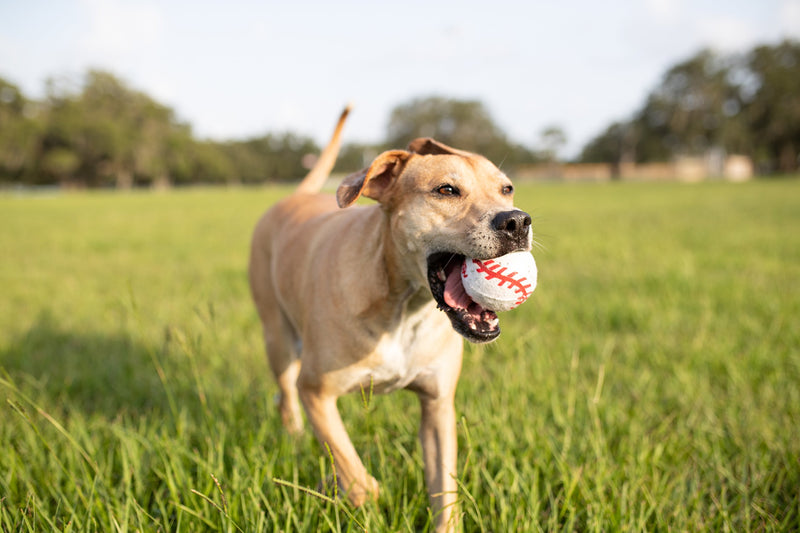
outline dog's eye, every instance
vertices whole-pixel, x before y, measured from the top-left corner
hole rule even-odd
[[[513,194],[514,190],[514,187],[511,185],[507,185],[502,188],[502,192],[504,195],[508,195]]]
[[[459,196],[460,192],[457,187],[447,184],[443,184],[445,185],[441,185],[435,189],[435,192],[442,196]]]

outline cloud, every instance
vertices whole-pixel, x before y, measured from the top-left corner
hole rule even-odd
[[[736,52],[745,50],[758,40],[758,32],[750,23],[740,18],[720,16],[706,18],[698,23],[698,34],[702,43],[722,52]]]
[[[783,35],[787,37],[800,38],[800,0],[785,0],[780,7],[780,14],[779,27]]]
[[[647,0],[646,5],[647,9],[652,16],[661,22],[673,22],[680,17],[682,10],[682,0]]]
[[[143,49],[155,47],[161,41],[165,27],[164,18],[158,6],[151,2],[131,2],[123,0],[82,0],[81,5],[86,12],[90,27],[81,44],[90,56],[112,61],[133,54],[140,53]]]

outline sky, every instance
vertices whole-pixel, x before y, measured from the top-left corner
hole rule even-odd
[[[0,0],[0,76],[19,86],[29,98],[42,98],[47,77],[79,77],[90,68],[104,69],[176,111],[200,138],[231,139],[288,131],[310,136],[324,145],[343,106],[349,102],[355,106],[345,131],[345,142],[378,142],[384,139],[391,109],[418,97],[437,96],[481,101],[504,132],[514,141],[535,149],[546,126],[558,125],[569,139],[561,155],[571,157],[613,121],[631,117],[668,68],[707,47],[726,53],[744,52],[758,44],[774,44],[785,38],[800,39],[800,0],[492,0],[378,2],[362,0],[313,1],[95,0]]]

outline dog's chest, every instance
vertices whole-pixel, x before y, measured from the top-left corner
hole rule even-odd
[[[438,346],[443,324],[446,329],[449,325],[440,323],[439,312],[434,309],[432,312],[419,313],[405,320],[393,331],[384,333],[381,337],[371,358],[369,368],[365,368],[365,374],[357,387],[368,386],[378,393],[385,393],[404,388],[417,379],[420,375],[432,372],[436,365],[437,357],[440,353]]]

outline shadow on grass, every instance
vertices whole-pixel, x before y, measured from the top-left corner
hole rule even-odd
[[[168,411],[169,407],[168,397],[156,370],[153,357],[159,350],[138,343],[123,331],[116,334],[110,334],[87,331],[77,332],[62,329],[50,313],[42,313],[35,324],[6,347],[0,350],[0,365],[20,389],[46,404],[78,409],[88,414],[101,414],[109,418],[127,414],[139,414]]]

